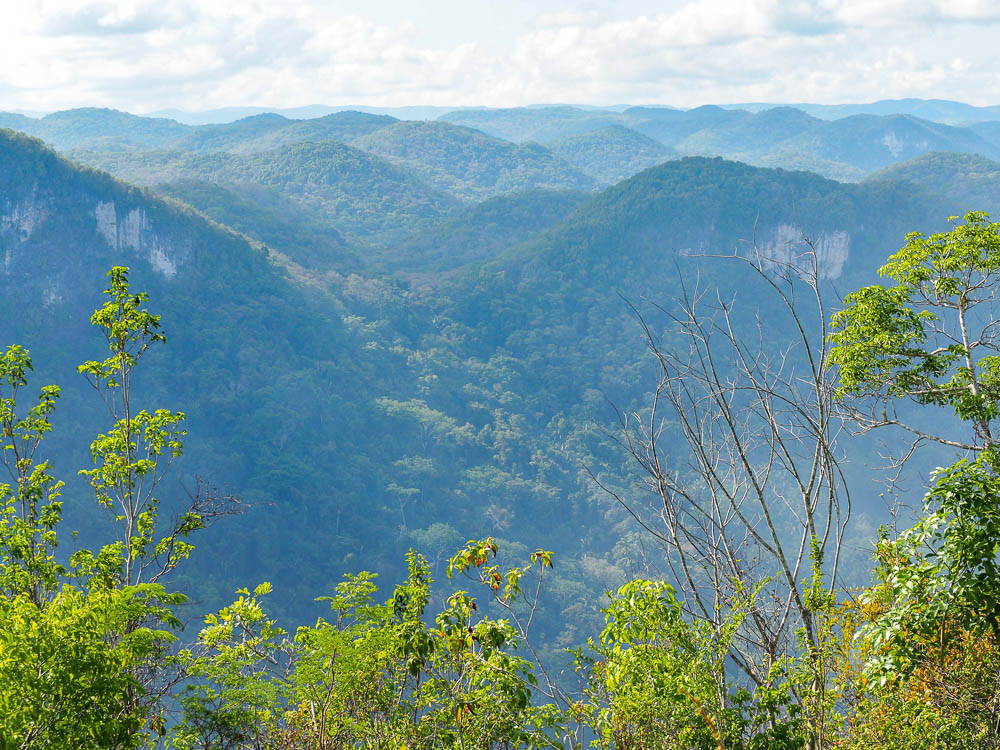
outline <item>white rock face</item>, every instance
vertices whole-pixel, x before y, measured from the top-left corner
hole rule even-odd
[[[44,289],[43,296],[43,304],[47,307],[62,301],[63,297],[60,287],[56,284],[52,283]]]
[[[888,149],[894,158],[897,158],[903,150],[904,144],[902,140],[894,133],[888,133],[883,137],[882,142]]]
[[[18,245],[28,240],[35,231],[48,218],[48,210],[33,192],[31,196],[16,203],[6,202],[0,212],[0,272],[5,276],[9,276],[14,263]]]
[[[97,221],[97,229],[111,247],[118,248],[117,227],[117,221],[114,202],[98,202],[95,210],[95,214]]]
[[[119,217],[114,202],[97,202],[94,212],[97,224],[97,230],[110,246],[118,250],[130,250],[140,255],[144,255],[154,269],[168,278],[175,276],[177,272],[177,253],[155,233],[145,211],[139,208],[133,208],[123,217]]]
[[[815,251],[820,279],[836,279],[841,275],[849,256],[850,246],[850,235],[845,231],[822,232],[819,236],[811,238],[812,248],[807,244],[800,229],[790,224],[780,224],[774,229],[772,239],[759,244],[759,249],[764,257],[778,263],[793,265],[805,270],[811,267],[812,261],[810,255]]]
[[[47,217],[47,213],[33,195],[30,198],[15,204],[8,204],[0,218],[0,233],[14,232],[19,240],[26,241],[31,235],[44,221]]]

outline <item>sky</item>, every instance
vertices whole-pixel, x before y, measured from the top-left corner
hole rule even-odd
[[[169,108],[196,111],[235,106],[367,105],[516,106],[541,103],[697,105],[709,103],[778,102],[846,103],[908,97],[952,99],[977,105],[1000,104],[1000,0],[566,0],[351,0],[122,0],[6,0],[0,34],[0,110],[42,112],[84,106],[106,106],[141,114]]]

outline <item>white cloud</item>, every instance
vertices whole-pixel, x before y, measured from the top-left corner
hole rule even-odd
[[[956,98],[983,105],[996,87],[998,70],[992,51],[1000,15],[1000,3],[982,0],[678,0],[670,6],[649,2],[649,13],[642,13],[642,0],[631,1],[629,16],[611,11],[531,3],[505,39],[489,39],[495,31],[487,16],[450,31],[446,44],[422,42],[424,26],[444,19],[413,17],[401,0],[397,14],[384,7],[364,13],[359,4],[334,0],[301,0],[298,4],[245,0],[238,5],[190,0],[22,0],[9,10],[0,38],[0,109],[55,109],[93,104],[143,112],[168,107],[200,109],[237,105],[297,106],[307,104],[482,104],[505,106],[549,101],[662,103],[687,106],[713,101],[856,101],[905,96]]]

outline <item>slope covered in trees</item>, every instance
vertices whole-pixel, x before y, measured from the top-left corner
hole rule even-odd
[[[235,188],[246,183],[265,186],[322,213],[333,228],[349,236],[383,243],[402,237],[409,228],[426,226],[456,209],[460,204],[457,199],[428,184],[412,173],[371,154],[331,141],[283,146],[272,152],[241,155],[221,153],[200,155],[177,151],[134,153],[74,152],[75,158],[109,171],[121,179],[147,186],[193,178]]]
[[[603,128],[578,135],[564,137],[546,144],[547,148],[579,169],[595,178],[603,187],[615,184],[647,168],[676,157],[676,151],[621,125],[610,125]]]
[[[488,136],[478,131],[441,122],[399,122],[355,139],[353,145],[368,152],[410,166],[429,183],[466,200],[480,200],[498,195],[534,188],[551,189],[587,189],[593,187],[593,180],[544,148],[535,144],[518,145]]]
[[[696,460],[694,484],[676,470],[662,470],[663,448],[654,447],[672,420],[623,425],[628,451],[655,481],[649,487],[668,513],[642,528],[664,542],[665,561],[684,565],[671,582],[629,574],[602,610],[604,622],[574,654],[581,685],[574,691],[553,678],[553,664],[532,645],[532,623],[544,597],[563,598],[550,549],[535,549],[520,566],[497,562],[500,545],[491,537],[458,545],[445,570],[474,590],[455,590],[440,607],[432,605],[433,563],[415,552],[407,553],[407,575],[383,605],[371,573],[348,575],[325,600],[333,611],[291,635],[266,613],[270,582],[237,591],[237,601],[205,617],[205,627],[177,651],[182,595],[169,575],[190,557],[192,535],[230,513],[229,496],[199,489],[177,521],[166,521],[156,487],[187,443],[184,412],[141,408],[135,373],[166,340],[147,293],[130,286],[129,269],[114,267],[92,323],[108,350],[78,367],[110,412],[112,426],[90,444],[96,468],[83,472],[90,489],[73,493],[115,511],[110,536],[88,535],[67,561],[60,561],[64,507],[53,466],[34,457],[41,444],[47,451],[60,390],[46,385],[34,407],[24,390],[35,369],[27,350],[11,345],[0,359],[0,418],[4,464],[13,481],[0,487],[0,738],[29,748],[87,744],[91,747],[200,747],[222,740],[235,749],[333,745],[615,748],[632,743],[668,748],[769,747],[789,750],[872,747],[990,747],[997,737],[991,706],[998,662],[993,613],[1000,610],[994,558],[998,535],[993,356],[976,352],[993,339],[991,322],[976,329],[977,340],[930,351],[959,318],[964,332],[976,307],[992,303],[1000,277],[1000,225],[972,213],[955,230],[928,237],[914,233],[881,270],[891,284],[862,287],[829,322],[831,337],[800,325],[797,340],[818,356],[806,369],[851,402],[861,426],[869,404],[887,427],[888,403],[909,397],[928,407],[952,406],[964,424],[921,438],[965,445],[973,455],[935,473],[918,522],[901,533],[880,532],[875,580],[861,592],[845,590],[836,575],[851,516],[835,499],[843,489],[831,390],[801,391],[802,375],[780,355],[776,371],[767,364],[770,338],[751,345],[731,327],[715,342],[702,336],[719,316],[700,317],[697,297],[684,297],[679,340],[650,339],[669,398]],[[794,256],[751,255],[730,260],[770,288],[773,302],[799,324],[812,306],[826,327],[816,255],[804,268]],[[802,537],[793,570],[781,547],[788,541],[779,509],[801,467],[820,480],[798,485],[804,515],[791,514]],[[729,445],[744,462],[753,456],[759,427],[774,461],[767,470],[717,471]],[[700,384],[723,394],[708,407],[724,429],[698,419]],[[710,494],[736,491],[737,507],[697,497],[705,482]],[[685,343],[709,360],[676,370]],[[714,357],[736,354],[735,368],[717,372]],[[698,574],[728,567],[737,575],[728,582]],[[815,452],[797,453],[815,438],[824,465],[816,474]],[[747,492],[758,497],[763,517],[748,513]],[[748,558],[733,558],[729,542],[739,539]],[[592,576],[597,572],[585,559],[568,563]],[[744,392],[749,395],[749,417],[737,415]],[[939,310],[941,316],[915,316],[913,308]],[[776,584],[766,564],[780,567]],[[90,189],[109,189],[102,177]]]
[[[868,181],[910,181],[942,196],[947,196],[960,205],[987,211],[995,211],[1000,201],[1000,163],[973,154],[945,153],[938,152],[923,155],[882,169],[868,177]]]

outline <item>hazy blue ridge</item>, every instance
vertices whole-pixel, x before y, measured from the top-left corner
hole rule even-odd
[[[477,130],[441,122],[397,122],[353,141],[358,148],[413,169],[430,184],[466,200],[481,200],[498,195],[535,188],[552,189],[588,189],[595,186],[594,180],[542,146],[533,143],[517,144],[487,135]]]
[[[1000,163],[974,154],[931,152],[905,162],[897,163],[876,172],[867,178],[867,182],[880,182],[905,180],[919,185],[962,207],[962,211],[981,210],[1000,216]]]
[[[652,166],[678,156],[675,150],[624,126],[615,124],[581,134],[568,136],[544,144],[548,149],[574,166],[597,180],[600,185],[605,187],[616,183]]]

